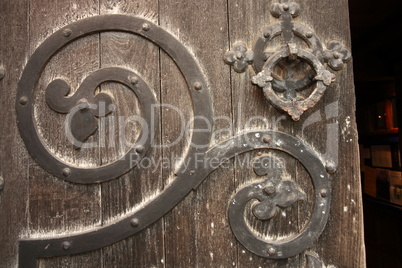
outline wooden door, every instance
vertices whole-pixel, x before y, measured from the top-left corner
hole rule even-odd
[[[355,110],[347,0],[269,0],[265,1],[217,0],[162,1],[158,0],[80,0],[60,1],[38,0],[0,1],[1,150],[0,183],[0,267],[322,267],[364,267],[365,263]]]

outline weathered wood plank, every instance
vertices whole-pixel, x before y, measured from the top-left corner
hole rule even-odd
[[[29,168],[29,237],[48,236],[56,234],[64,234],[84,230],[92,226],[101,224],[100,201],[100,185],[87,185],[71,184],[53,176],[31,161]],[[44,91],[48,83],[57,77],[63,77],[69,79],[73,92],[86,76],[99,68],[99,36],[95,34],[78,40],[65,47],[50,60],[43,72],[35,92],[35,106],[38,122],[36,122],[46,144],[55,155],[66,162],[83,167],[96,166],[100,164],[98,145],[87,149],[75,150],[66,137],[64,125],[66,115],[58,114],[47,106],[44,96]],[[99,14],[99,1],[88,0],[76,1],[41,1],[31,0],[30,5],[29,17],[30,27],[30,40],[29,44],[31,54],[35,49],[45,38],[61,27],[82,18]],[[63,266],[63,263],[69,266],[84,266],[93,267],[100,266],[101,251],[93,253],[67,257],[46,259],[40,261],[40,267],[56,267]],[[97,143],[99,135],[95,134],[87,141]]]
[[[362,208],[358,147],[358,140],[355,117],[355,96],[353,82],[353,63],[349,62],[343,70],[336,72],[337,77],[335,82],[331,85],[316,109],[321,112],[322,120],[318,123],[310,126],[309,130],[304,131],[304,137],[318,152],[322,154],[324,159],[337,163],[338,168],[335,174],[330,176],[333,190],[331,211],[327,226],[319,240],[314,250],[322,259],[326,265],[333,265],[341,267],[365,267],[365,252],[364,248]],[[301,3],[303,10],[300,15],[300,19],[315,29],[316,33],[326,45],[330,40],[340,40],[345,46],[351,48],[347,0],[337,1],[310,1]]]
[[[15,108],[16,85],[21,74],[27,57],[28,45],[26,41],[28,37],[28,22],[27,18],[28,6],[28,1],[0,1],[0,69],[4,70],[4,78],[0,79],[0,89],[1,93],[0,102],[0,115],[1,121],[0,126],[0,146],[1,150],[0,159],[0,205],[0,242],[1,246],[0,257],[2,267],[14,267],[17,265],[18,253],[18,245],[16,241],[22,236],[26,234],[27,225],[28,193],[28,170],[29,156],[25,149],[22,141],[19,135],[16,123]]]
[[[251,84],[251,79],[255,74],[251,67],[244,73],[237,73],[231,70],[234,119],[235,128],[237,133],[241,133],[246,129],[262,129],[260,130],[272,129],[282,131],[291,134],[294,132],[294,127],[287,116],[277,111],[263,96],[262,90]],[[264,27],[275,20],[270,13],[271,1],[228,1],[229,38],[231,43],[231,48],[237,41],[243,41],[248,48],[252,49],[256,40],[261,36]],[[282,240],[293,235],[298,232],[298,213],[297,208],[298,204],[285,209],[278,209],[277,216],[267,221],[262,221],[253,216],[251,210],[246,210],[245,213],[251,226],[261,235],[272,240]],[[238,244],[238,267],[255,265],[257,266],[296,267],[300,264],[298,256],[285,260],[278,261],[262,258],[250,252],[240,244]],[[294,158],[284,153],[276,153],[269,150],[263,150],[259,153],[269,154],[283,161],[285,171],[294,181],[296,177],[296,162]],[[261,180],[261,177],[257,177],[252,170],[252,166],[244,167],[236,167],[236,183],[237,187],[246,183],[251,183],[256,180]],[[254,151],[247,156],[251,160],[256,157],[258,152]],[[278,45],[279,40],[274,40],[274,47]],[[235,161],[242,161],[238,159]]]
[[[281,130],[298,137],[317,151],[325,161],[334,161],[339,162],[339,168],[337,174],[331,177],[334,189],[332,210],[330,218],[326,229],[312,250],[318,254],[325,264],[332,264],[344,267],[361,267],[365,265],[362,235],[363,224],[361,216],[360,187],[357,152],[357,136],[355,131],[353,83],[350,63],[347,68],[337,73],[337,83],[333,84],[323,98],[315,107],[304,113],[299,122],[293,122],[286,116],[282,120],[281,115],[265,100],[260,89],[250,84],[250,78],[256,73],[250,68],[245,74],[238,74],[232,71],[233,103],[242,103],[242,107],[238,109],[234,108],[234,119],[242,122],[253,116],[262,116],[267,119],[268,123],[253,123],[251,128],[271,128]],[[347,1],[332,2],[328,1],[297,1],[301,6],[300,21],[315,29],[318,36],[326,43],[331,40],[343,40],[344,44],[350,47],[349,33],[347,18]],[[270,7],[273,1],[229,1],[229,17],[230,40],[232,45],[239,40],[244,41],[248,48],[252,48],[255,41],[262,33],[265,26],[277,20],[270,15]],[[272,231],[283,235],[288,231],[302,230],[309,219],[311,214],[312,199],[314,192],[308,175],[303,167],[293,159],[284,157],[286,165],[291,176],[304,191],[308,197],[307,201],[299,202],[292,211],[286,211],[286,215],[292,214],[296,229],[288,229],[285,221],[279,223]],[[304,265],[305,260],[302,255],[286,261],[273,261],[265,260],[249,254],[240,245],[239,256],[239,266],[257,264],[282,267],[292,267]],[[244,183],[245,171],[236,170],[236,180],[239,184]],[[240,130],[245,127],[237,122],[236,128]],[[348,210],[348,217],[341,216],[344,210]],[[236,111],[240,115],[241,121],[236,115]],[[335,234],[345,238],[340,240]],[[311,124],[315,117],[320,118]],[[349,250],[349,254],[345,254],[344,250]],[[335,13],[341,17],[331,16]],[[260,231],[265,232],[263,227]]]
[[[161,165],[157,162],[162,156],[161,148],[152,148],[139,166],[119,178],[109,182],[102,183],[102,210],[103,222],[106,223],[129,211],[161,190],[163,185]],[[159,54],[159,48],[151,42],[136,35],[116,32],[100,33],[100,55],[102,67],[118,66],[132,70],[148,83],[149,87],[153,90],[158,100],[160,95]],[[122,85],[115,83],[109,83],[101,86],[101,92],[106,92],[113,96],[116,109],[109,117],[102,126],[102,133],[105,133],[105,143],[101,147],[101,158],[104,165],[113,161],[124,154],[137,139],[142,126],[129,118],[136,116],[141,116],[141,109],[150,109],[150,107],[141,107],[134,93]],[[162,267],[164,255],[163,230],[163,223],[162,219],[140,233],[108,247],[103,250],[103,266],[108,267],[113,266]],[[145,17],[158,24],[158,1],[101,1],[101,14],[117,13]],[[158,131],[155,135],[154,145],[160,144],[161,140],[158,125]],[[148,166],[146,159],[155,160],[157,164]]]
[[[236,263],[236,250],[235,243],[228,224],[227,211],[228,202],[233,192],[233,166],[229,164],[227,168],[218,169],[211,175],[195,191],[191,193],[175,208],[165,218],[166,265],[170,267],[228,267]],[[224,51],[228,48],[226,10],[226,1],[160,1],[160,15],[161,25],[177,36],[185,45],[191,49],[205,71],[206,76],[210,83],[215,118],[223,117],[215,123],[215,130],[229,129],[227,131],[217,132],[214,138],[217,142],[232,135],[232,119],[230,102],[231,96],[229,80],[229,69],[221,60]],[[162,56],[162,101],[176,106],[185,116],[186,121],[193,112],[188,98],[187,87],[178,71],[174,70],[174,66],[170,59]],[[165,143],[174,140],[179,134],[181,130],[180,122],[177,117],[171,117],[163,109],[163,138]],[[168,156],[172,155],[181,156],[186,144],[164,149],[164,155]]]

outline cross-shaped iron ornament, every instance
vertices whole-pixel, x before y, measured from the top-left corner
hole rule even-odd
[[[226,52],[224,58],[226,63],[232,65],[235,71],[240,73],[246,71],[248,65],[252,64],[257,74],[252,79],[252,83],[262,88],[265,98],[278,109],[287,112],[293,120],[298,121],[303,112],[314,106],[321,98],[327,89],[335,79],[335,74],[326,69],[326,65],[335,71],[341,70],[346,62],[352,58],[349,50],[343,46],[341,42],[333,40],[325,47],[311,28],[292,19],[299,15],[300,5],[290,0],[280,0],[280,3],[274,3],[271,7],[271,13],[275,18],[280,18],[279,22],[274,23],[265,28],[262,35],[257,41],[252,51],[248,51],[246,46],[241,42],[234,43],[232,50]],[[281,46],[273,51],[266,51],[267,44],[280,34],[282,41]],[[303,76],[294,77],[295,67],[301,64],[305,64],[305,72]],[[274,69],[285,60],[287,65],[283,67],[284,73],[282,78],[276,74]],[[302,48],[295,43],[297,37],[307,44],[308,48]],[[310,95],[306,97],[299,93],[314,86]]]

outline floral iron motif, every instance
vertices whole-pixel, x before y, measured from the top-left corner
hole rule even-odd
[[[282,21],[271,24],[263,31],[263,35],[258,39],[252,51],[248,51],[246,47],[241,43],[235,43],[233,49],[226,52],[224,59],[227,64],[233,65],[235,72],[243,72],[247,69],[247,64],[252,64],[257,74],[252,79],[252,83],[257,85],[263,89],[264,96],[274,106],[279,109],[288,113],[293,120],[297,121],[304,112],[315,105],[321,98],[327,89],[335,79],[335,74],[325,68],[325,64],[333,70],[338,72],[351,58],[351,54],[349,50],[343,46],[341,42],[337,41],[330,41],[325,48],[312,29],[302,23],[292,20],[300,13],[300,5],[290,0],[280,0],[280,3],[274,3],[271,8],[271,14]],[[280,34],[283,40],[280,47],[274,51],[265,51],[267,44]],[[294,66],[298,64],[307,64],[308,68],[304,76],[294,78],[292,75],[294,71]],[[284,78],[279,77],[274,70],[283,60],[287,60],[287,66],[284,71],[286,73]],[[315,81],[315,85],[313,91],[307,98],[297,93],[313,86]],[[299,47],[295,41],[296,36],[308,45],[307,49]]]
[[[281,160],[268,155],[264,155],[255,159],[254,166],[254,172],[260,176],[266,176],[266,180],[263,182],[264,186],[262,190],[263,194],[261,197],[260,202],[253,207],[253,212],[254,216],[261,220],[269,220],[277,214],[277,207],[281,207],[284,208],[289,207],[296,202],[306,199],[306,194],[291,180],[282,180],[283,172],[283,164]],[[273,162],[276,166],[271,166]]]

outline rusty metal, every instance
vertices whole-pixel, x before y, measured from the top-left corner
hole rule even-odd
[[[196,189],[217,166],[208,164],[208,161],[217,161],[222,164],[228,159],[253,150],[270,149],[286,152],[300,161],[310,174],[312,179],[315,191],[315,201],[313,213],[310,221],[302,232],[288,241],[279,243],[264,241],[257,237],[249,230],[247,225],[244,221],[244,206],[253,198],[265,195],[259,187],[254,193],[252,189],[256,184],[255,182],[239,190],[235,195],[229,205],[229,218],[231,227],[237,239],[248,249],[254,253],[269,258],[279,259],[293,256],[310,247],[321,233],[328,219],[331,197],[330,198],[331,188],[324,167],[317,155],[301,141],[290,135],[275,131],[250,131],[231,138],[216,145],[205,152],[201,168],[197,168],[201,160],[194,161],[195,153],[189,159],[189,168],[176,173],[178,177],[153,199],[133,212],[127,214],[113,223],[83,232],[56,237],[35,239],[23,239],[19,241],[20,257],[20,267],[35,267],[36,259],[57,256],[76,254],[101,248],[110,245],[141,231],[164,215],[178,204],[192,189]],[[321,189],[328,189],[328,197],[323,198],[318,194]],[[263,175],[270,170],[255,168],[256,172]],[[62,245],[66,240],[69,244],[68,250],[63,249]],[[266,144],[264,137],[271,137],[271,142]]]
[[[304,202],[305,194],[293,180],[283,178],[281,170],[270,169],[254,164],[254,171],[262,180],[251,182],[237,191],[230,202],[228,212],[230,225],[235,236],[242,245],[255,254],[272,259],[284,259],[298,254],[312,246],[322,232],[328,219],[331,200],[331,186],[327,174],[337,170],[329,165],[324,165],[317,154],[300,140],[280,131],[248,131],[209,148],[212,132],[192,132],[190,146],[183,157],[182,165],[172,173],[172,182],[151,200],[111,223],[81,232],[45,238],[24,238],[19,241],[19,267],[36,267],[37,259],[77,254],[102,248],[122,240],[139,232],[159,219],[177,205],[190,192],[201,184],[209,174],[217,168],[216,164],[206,164],[212,161],[222,164],[227,160],[241,154],[255,150],[269,149],[282,151],[292,156],[304,166],[310,175],[314,189],[314,205],[310,220],[301,232],[281,242],[267,241],[257,236],[249,227],[244,216],[245,207],[252,200],[260,201],[253,208],[253,215],[262,220],[274,218],[278,207],[288,207],[297,202]],[[145,19],[123,15],[103,15],[89,18],[73,23],[55,32],[39,46],[27,63],[18,86],[16,106],[19,130],[29,152],[40,165],[59,178],[75,183],[94,183],[113,179],[128,171],[127,157],[105,166],[84,169],[62,162],[48,150],[41,140],[37,131],[33,111],[34,90],[44,68],[52,56],[65,46],[78,39],[90,34],[106,31],[121,31],[142,36],[164,50],[174,61],[184,76],[190,93],[195,118],[202,116],[208,122],[212,122],[212,107],[208,84],[200,67],[194,57],[176,38],[160,27]],[[304,60],[313,66],[317,90],[321,92],[332,82],[332,77],[323,65],[328,61],[328,66],[338,68],[340,59],[345,51],[335,52],[340,48],[336,42],[331,45],[334,51],[327,52],[310,29],[291,20],[299,13],[298,5],[286,0],[282,0],[280,4],[273,6],[272,15],[284,18],[282,22],[269,26],[250,54],[239,45],[236,52],[227,54],[237,71],[241,71],[251,63],[259,73],[254,80],[267,91],[271,88],[275,95],[281,90],[291,97],[296,96],[297,92],[290,92],[286,84],[271,75],[272,68],[283,59]],[[111,108],[103,113],[91,106],[99,105],[98,97],[111,105],[112,99],[107,95],[94,95],[94,90],[103,80],[121,83],[130,88],[140,101],[144,118],[148,121],[149,106],[156,103],[153,92],[135,72],[122,67],[112,67],[98,70],[88,76],[73,96],[65,97],[70,88],[66,81],[58,79],[51,82],[46,91],[46,102],[55,112],[70,113],[70,107],[77,107],[78,119],[72,119],[71,130],[76,129],[75,135],[79,136],[81,143],[97,129],[94,123],[89,128],[79,120],[93,121],[95,117],[114,112]],[[269,52],[264,51],[266,42],[281,34],[285,42],[277,51]],[[144,157],[154,139],[147,138],[145,143],[134,145],[129,152]],[[297,37],[305,37],[310,49],[300,49],[291,41]],[[293,82],[295,86],[291,90],[297,91],[299,86],[311,83],[311,78]],[[195,120],[193,129],[204,129],[202,120]],[[261,151],[258,159],[268,159]],[[329,64],[331,54],[334,60]],[[199,159],[203,154],[203,164]],[[151,135],[158,130],[153,128]],[[282,103],[278,102],[277,107],[281,107]],[[312,101],[302,104],[310,105]],[[158,127],[158,121],[153,127]]]
[[[67,164],[57,159],[55,155],[50,153],[39,137],[36,127],[33,111],[34,89],[49,59],[57,53],[61,48],[78,39],[90,34],[106,31],[120,31],[139,35],[157,45],[171,57],[181,71],[187,83],[192,103],[194,118],[202,117],[212,125],[212,104],[208,85],[201,68],[188,49],[168,32],[146,19],[124,15],[103,15],[84,19],[71,24],[57,31],[44,41],[36,50],[28,61],[18,85],[17,101],[16,106],[19,131],[29,152],[38,163],[48,171],[65,180],[78,183],[94,183],[112,179],[117,177],[128,170],[127,161],[130,161],[130,157],[120,159],[108,165],[99,167],[82,169],[76,166]],[[121,240],[142,230],[161,217],[180,202],[193,188],[197,187],[199,180],[206,177],[195,176],[195,170],[186,169],[185,163],[191,166],[196,165],[196,154],[204,154],[207,150],[212,133],[199,131],[192,133],[190,143],[198,146],[190,146],[183,156],[183,164],[173,172],[174,180],[165,190],[146,205],[120,219],[115,223],[90,230],[82,233],[50,238],[27,238],[19,241],[19,267],[36,267],[36,260],[40,258],[73,254],[84,252],[103,247]],[[118,69],[101,69],[90,75],[85,81],[91,85],[96,84],[103,79],[97,76],[103,73],[114,81],[121,82],[132,90],[137,96],[142,107],[143,118],[148,119],[147,113],[156,101],[153,92],[145,86],[145,82],[130,70],[114,67]],[[132,148],[130,152],[144,155],[151,140],[147,139],[146,144],[141,144]],[[83,96],[87,101],[94,97],[90,94],[78,93],[73,102],[82,101]],[[193,129],[203,129],[203,120],[194,120]],[[50,103],[63,100],[64,96],[58,96],[62,98],[50,97]],[[153,127],[159,127],[158,118],[155,118]],[[157,129],[152,129],[150,134],[154,134]],[[65,242],[69,243],[66,250]],[[63,105],[59,102],[57,106]]]
[[[126,154],[116,161],[107,165],[93,168],[83,168],[63,162],[47,149],[40,137],[36,126],[33,106],[34,90],[45,66],[48,62],[59,50],[78,39],[91,34],[107,31],[119,31],[139,35],[156,44],[170,56],[181,71],[188,85],[194,111],[194,116],[204,116],[209,122],[213,122],[210,97],[207,82],[200,67],[192,55],[177,39],[162,28],[145,19],[123,15],[102,15],[81,20],[71,24],[57,31],[45,40],[34,52],[28,62],[19,81],[16,106],[19,131],[29,152],[36,161],[49,172],[62,179],[76,183],[97,183],[118,177],[135,166],[129,156],[133,153],[138,153],[134,147],[141,146],[145,149],[136,158],[138,162],[146,153],[152,143],[153,135],[144,136],[145,144],[136,144]],[[112,81],[124,84],[136,94],[142,108],[142,116],[148,124],[150,133],[155,133],[158,126],[158,112],[153,113],[155,121],[151,122],[151,108],[157,103],[153,92],[135,72],[119,67],[112,67],[98,70],[91,74],[83,81],[76,94],[70,97],[65,97],[69,90],[69,86],[66,81],[58,79],[51,82],[46,91],[46,99],[48,104],[53,110],[64,113],[69,113],[68,109],[86,101],[89,106],[99,104],[100,101],[111,103],[110,95],[100,93],[94,96],[94,88],[104,81]],[[97,127],[94,117],[99,115],[99,111],[95,109],[83,109],[77,112],[76,118],[72,118],[71,130],[78,139],[75,145],[79,147],[85,139],[95,131]],[[210,133],[198,132],[192,135],[192,144],[209,144]],[[194,128],[202,129],[201,120],[194,120]],[[195,148],[190,148],[186,156],[195,153]],[[66,167],[70,170],[68,176],[62,173]],[[142,140],[142,133],[137,141]],[[85,120],[91,124],[85,124]],[[203,149],[197,152],[203,153]]]
[[[276,206],[288,207],[297,201],[305,199],[305,195],[296,185],[292,180],[281,180],[281,169],[272,168],[265,170],[261,167],[253,168],[257,175],[262,175],[269,174],[266,179],[251,183],[238,190],[230,202],[229,207],[229,220],[232,230],[236,237],[243,246],[253,253],[266,258],[279,259],[288,258],[299,254],[313,245],[324,229],[329,215],[331,199],[331,187],[327,173],[324,165],[312,149],[309,148],[301,141],[292,136],[279,132],[267,134],[273,138],[269,145],[261,141],[270,148],[286,152],[295,158],[305,167],[311,178],[314,188],[314,205],[311,217],[305,228],[300,233],[279,242],[275,241],[269,241],[257,236],[250,228],[244,215],[245,210],[250,201],[254,200],[258,200],[258,204],[253,206],[253,213],[259,220],[268,220],[275,216],[276,212]],[[268,186],[268,192],[273,192],[270,188],[275,187],[275,192],[271,195],[265,190]],[[325,196],[321,195],[325,190]]]
[[[266,99],[278,109],[287,112],[296,122],[306,110],[316,105],[335,78],[334,74],[327,70],[326,66],[338,72],[351,58],[351,53],[338,41],[330,41],[325,47],[311,28],[293,19],[299,15],[300,5],[290,0],[280,0],[280,3],[274,3],[271,8],[272,15],[281,20],[266,27],[261,36],[256,42],[252,51],[248,51],[247,47],[242,42],[236,43],[231,51],[226,52],[224,59],[226,63],[233,65],[234,70],[238,72],[244,72],[250,63],[258,74],[252,78],[252,82],[262,88]],[[307,64],[305,75],[301,77],[293,78],[292,74],[298,64]],[[277,49],[272,51],[266,49],[271,40],[280,36],[283,44]],[[285,77],[280,77],[273,72],[275,67],[286,60],[288,64],[284,67]],[[306,99],[297,93],[314,86],[312,93]],[[296,37],[306,43],[308,48],[300,48],[295,41]],[[249,56],[246,62],[246,52]]]
[[[277,213],[277,207],[281,207],[284,208],[292,206],[294,202],[306,200],[306,194],[298,187],[294,181],[286,179],[282,181],[284,164],[281,159],[267,155],[258,157],[255,159],[254,168],[255,173],[260,176],[267,176],[259,185],[260,187],[259,203],[253,204],[252,210],[255,217],[261,220],[268,220],[274,217]]]

